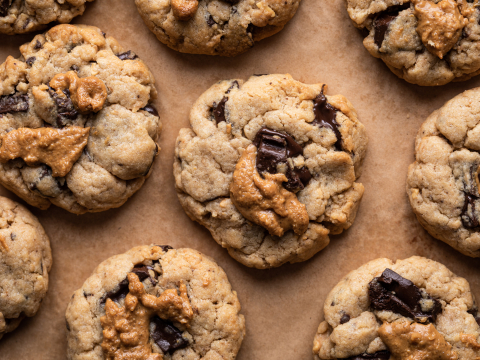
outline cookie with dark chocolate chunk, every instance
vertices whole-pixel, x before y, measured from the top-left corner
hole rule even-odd
[[[234,360],[245,335],[245,322],[236,293],[232,289],[224,272],[213,260],[192,249],[173,249],[168,246],[150,245],[136,247],[123,254],[114,256],[101,263],[80,289],[75,292],[68,305],[66,313],[68,347],[66,359],[73,360],[84,359],[86,355],[93,360],[109,359],[118,356],[128,359],[132,352],[141,353],[147,358],[180,358],[185,357],[204,358],[206,348],[215,346],[215,356],[227,360]],[[100,350],[92,355],[91,348],[96,348]]]
[[[480,94],[480,87],[464,92],[450,100],[442,107],[431,114],[419,129],[415,143],[415,162],[409,165],[406,190],[413,210],[422,226],[434,237],[445,242],[464,254],[473,257],[480,257],[480,195],[479,191],[480,153],[480,120],[477,115],[480,110],[477,99]]]
[[[476,343],[480,335],[480,328],[477,322],[477,310],[474,297],[467,280],[457,276],[440,263],[421,257],[416,256],[403,260],[376,259],[351,272],[342,279],[327,296],[323,307],[325,320],[320,325],[314,338],[313,351],[316,360],[338,359],[357,360],[423,359],[426,353],[431,359],[454,360],[470,360],[480,356],[480,344]]]
[[[343,95],[327,95],[327,87],[323,84],[308,85],[294,80],[290,75],[263,75],[252,77],[246,81],[232,79],[216,83],[198,99],[191,112],[191,129],[182,129],[177,139],[174,172],[178,196],[183,207],[189,216],[207,228],[218,243],[227,248],[231,256],[245,265],[264,269],[279,266],[287,262],[305,261],[329,244],[329,234],[338,234],[352,225],[364,191],[363,185],[355,181],[360,175],[367,144],[365,129],[358,119],[352,104]]]

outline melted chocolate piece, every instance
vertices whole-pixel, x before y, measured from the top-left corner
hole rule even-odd
[[[6,113],[19,112],[25,112],[29,110],[28,95],[26,94],[14,94],[12,95],[0,96],[0,114]]]
[[[36,57],[29,57],[26,61],[26,63],[28,66],[32,66],[36,59]]]
[[[76,110],[70,97],[70,93],[68,89],[64,89],[62,92],[64,93],[65,97],[59,96],[55,90],[49,87],[48,91],[50,95],[54,100],[57,108],[57,126],[60,127],[65,126],[68,122],[68,120],[75,120],[79,114]]]
[[[152,115],[159,117],[159,114],[157,110],[153,105],[149,104],[146,105],[146,106],[140,109],[141,110],[145,111],[151,114]]]
[[[171,352],[179,349],[184,348],[189,345],[188,341],[182,336],[182,332],[178,329],[170,322],[162,319],[157,316],[153,316],[151,320],[151,324],[153,324],[153,328],[150,334],[151,337],[164,353]]]
[[[118,285],[118,290],[113,290],[107,293],[101,300],[101,304],[104,304],[109,297],[113,301],[117,302],[126,297],[129,292],[129,285],[128,278],[123,279]],[[151,277],[148,270],[153,270],[153,267],[144,265],[136,265],[131,272],[136,274],[141,282],[142,281],[146,280],[148,277],[154,286],[157,282],[156,279]]]
[[[349,322],[350,318],[351,317],[347,314],[343,314],[340,320],[340,324],[343,324]]]
[[[215,23],[216,25],[216,23],[213,18],[212,15],[209,15],[209,16],[207,20],[207,26],[208,24],[211,28]]]
[[[390,353],[388,350],[384,350],[371,354],[366,353],[347,358],[347,360],[386,360],[390,359]]]
[[[382,12],[377,15],[373,22],[374,30],[374,41],[378,48],[381,48],[381,46],[385,37],[386,32],[390,23],[398,16],[399,12],[406,9],[410,7],[410,3],[406,3],[402,5],[393,6]]]
[[[13,1],[14,0],[0,0],[0,17],[4,17],[4,16],[8,15],[8,11]]]
[[[341,134],[339,130],[339,125],[336,121],[336,115],[337,109],[327,102],[327,100],[324,94],[324,85],[321,92],[314,100],[314,107],[313,107],[315,118],[311,125],[319,125],[319,127],[324,127],[332,130],[334,133],[337,139],[334,145],[337,151],[342,151],[342,141]]]
[[[168,245],[154,245],[160,247],[164,252],[168,252],[170,250],[174,248]]]
[[[214,103],[213,106],[213,114],[217,125],[221,122],[226,122],[225,113],[225,104],[228,99],[228,97],[223,97],[221,101],[218,104]]]
[[[36,40],[36,45],[35,43],[34,49],[37,50],[42,48],[42,43],[38,40]]]
[[[287,166],[286,176],[288,181],[283,184],[286,189],[293,192],[301,190],[306,186],[312,177],[309,171],[306,167],[298,168],[290,168],[287,159],[301,155],[303,155],[303,148],[290,135],[263,127],[262,127],[256,135],[253,141],[253,145],[257,146],[256,168],[260,174],[267,172],[273,174],[277,174],[277,165],[283,163]]]
[[[138,56],[130,50],[127,50],[129,51],[117,55],[117,57],[121,60],[134,60],[138,58]]]
[[[437,316],[442,310],[440,302],[427,295],[427,297],[422,296],[420,289],[409,280],[404,278],[392,270],[387,268],[380,277],[374,278],[369,284],[369,295],[372,307],[376,310],[385,310],[394,312],[413,319],[419,322],[435,322]],[[422,311],[421,304],[421,299],[431,299],[434,303],[433,309],[427,312]]]
[[[479,222],[475,214],[475,202],[479,198],[475,196],[465,192],[465,201],[464,206],[462,210],[461,217],[462,222],[465,228],[469,228],[470,229],[475,228],[479,226]]]

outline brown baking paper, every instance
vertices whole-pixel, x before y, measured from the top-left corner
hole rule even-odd
[[[363,46],[361,33],[354,28],[346,12],[344,0],[303,0],[295,17],[279,34],[258,43],[250,51],[234,58],[211,57],[178,53],[161,44],[143,23],[132,0],[95,0],[75,22],[98,26],[109,35],[118,39],[125,49],[131,49],[143,59],[155,75],[159,96],[155,103],[159,110],[164,127],[160,140],[161,151],[155,163],[153,173],[139,192],[120,208],[99,213],[76,216],[53,206],[47,212],[29,207],[42,223],[51,240],[54,260],[49,291],[38,314],[33,318],[24,320],[18,329],[0,340],[0,360],[65,359],[66,349],[64,312],[71,295],[85,280],[99,263],[112,255],[124,252],[134,246],[151,243],[194,248],[214,258],[225,271],[239,297],[248,330],[237,360],[312,359],[313,337],[322,318],[323,302],[334,285],[350,271],[379,256],[397,259],[417,255],[425,256],[445,264],[455,273],[468,279],[477,297],[480,293],[480,260],[468,258],[427,234],[418,223],[409,205],[405,190],[407,167],[413,160],[414,138],[420,125],[430,113],[464,90],[480,86],[480,78],[436,88],[424,88],[409,84],[393,75],[381,61],[370,56]],[[193,102],[213,84],[221,79],[246,78],[255,73],[290,73],[295,79],[308,83],[328,83],[328,94],[343,94],[353,103],[368,133],[369,145],[363,173],[359,181],[365,185],[365,193],[355,222],[349,230],[338,236],[332,236],[330,245],[308,261],[269,270],[258,270],[245,267],[234,260],[212,238],[207,230],[190,220],[183,211],[177,199],[172,170],[175,139],[180,128],[189,126],[188,115]],[[32,39],[32,35],[12,36],[0,35],[0,63],[9,55],[19,56],[18,46]],[[2,188],[0,194],[19,201],[17,197]]]

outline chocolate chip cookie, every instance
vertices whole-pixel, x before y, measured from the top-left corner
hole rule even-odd
[[[251,77],[246,83],[241,79],[221,81],[210,88],[195,103],[190,114],[191,129],[181,129],[176,144],[174,171],[178,196],[183,207],[189,217],[207,228],[218,243],[227,249],[232,257],[249,267],[268,268],[279,266],[287,262],[305,261],[329,244],[329,234],[338,234],[352,225],[364,191],[364,186],[356,181],[360,174],[367,145],[367,138],[364,127],[358,120],[352,104],[342,95],[327,96],[325,84],[307,85],[294,80],[290,75],[264,75]]]
[[[422,226],[434,237],[445,242],[464,254],[473,257],[480,257],[480,197],[479,188],[480,154],[480,123],[478,98],[480,94],[480,87],[462,93],[446,103],[443,107],[431,114],[423,124],[418,132],[415,144],[415,162],[408,168],[407,187],[407,193],[413,210]]]
[[[88,26],[59,25],[20,47],[22,56],[18,59],[9,56],[0,67],[0,183],[32,205],[44,209],[53,204],[77,214],[101,211],[120,206],[141,187],[151,171],[154,160],[159,150],[156,142],[161,126],[157,111],[151,103],[156,96],[153,76],[144,63],[132,50],[125,51],[114,38],[105,36],[98,28]]]
[[[379,259],[372,261],[349,273],[328,295],[324,305],[324,320],[320,325],[315,336],[313,351],[315,359],[348,359],[352,360],[371,359],[375,360],[408,359],[469,360],[480,358],[480,333],[478,311],[474,297],[466,280],[455,275],[442,264],[425,258],[415,256],[408,259],[394,262],[388,259]]]
[[[36,314],[48,289],[49,278],[48,274],[52,265],[52,258],[49,240],[43,228],[35,216],[30,213],[27,209],[19,204],[4,197],[0,197],[0,338],[6,333],[13,331],[20,323],[24,317],[31,317]]]
[[[135,0],[139,12],[149,29],[157,36],[158,40],[175,50],[185,53],[230,56],[234,56],[244,52],[252,47],[254,43],[279,32],[294,15],[300,3],[300,0],[287,0],[281,1],[269,0]]]
[[[123,254],[111,257],[100,264],[79,290],[74,293],[66,312],[68,348],[67,358],[71,360],[80,359],[147,359],[152,360],[173,359],[235,359],[245,334],[244,316],[240,314],[240,303],[224,272],[212,259],[192,249],[173,249],[169,246],[150,245],[136,247]]]
[[[84,13],[86,2],[90,2],[94,0],[71,0],[65,1],[43,0],[0,0],[0,34],[20,34],[40,30],[51,22],[68,23],[75,17]]]
[[[414,0],[410,1],[398,0],[346,0],[348,13],[355,26],[363,30],[367,35],[362,43],[373,57],[381,58],[391,70],[399,77],[411,83],[426,86],[442,85],[452,81],[460,81],[467,80],[480,73],[480,14],[477,1],[469,0]]]

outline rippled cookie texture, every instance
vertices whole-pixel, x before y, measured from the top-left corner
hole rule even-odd
[[[415,162],[409,166],[406,189],[413,210],[420,223],[432,236],[445,242],[464,254],[473,257],[480,257],[480,196],[479,189],[480,153],[480,123],[478,98],[480,94],[480,88],[466,91],[449,101],[440,109],[432,113],[422,125],[417,135],[415,143]]]
[[[83,14],[87,3],[94,0],[69,0],[65,1],[47,0],[0,0],[0,34],[20,34],[39,30],[46,27],[46,25],[52,22],[65,23],[69,23],[75,17]]]
[[[369,359],[376,360],[405,359],[472,360],[480,357],[480,320],[476,303],[468,282],[464,279],[455,275],[442,264],[425,258],[415,256],[404,260],[392,261],[388,259],[376,259],[351,272],[339,282],[328,295],[324,305],[324,321],[320,324],[314,339],[313,353],[316,359],[345,359],[354,360]]]
[[[372,55],[383,60],[393,73],[411,83],[426,86],[442,85],[450,82],[467,80],[480,73],[480,13],[477,0],[414,0],[410,1],[396,0],[346,0],[348,13],[355,26],[363,30],[366,35],[363,44]]]
[[[141,187],[151,172],[152,166],[159,149],[156,141],[161,130],[161,125],[157,110],[152,104],[157,95],[153,76],[143,61],[131,50],[125,51],[114,38],[108,37],[99,28],[88,26],[59,25],[20,47],[21,57],[17,59],[10,56],[0,66],[0,183],[32,205],[44,209],[53,204],[76,214],[101,211],[120,206]]]
[[[301,0],[158,0],[135,0],[139,12],[148,27],[157,36],[158,40],[175,50],[186,53],[229,56],[234,56],[251,48],[255,43],[280,31],[295,14]]]
[[[151,245],[136,247],[123,254],[112,257],[101,263],[80,289],[75,292],[67,308],[66,319],[68,347],[67,358],[71,360],[136,359],[160,360],[165,359],[235,359],[245,335],[245,318],[240,313],[240,304],[235,291],[233,291],[225,273],[212,259],[192,249],[174,249],[169,246]]]
[[[37,218],[21,205],[4,197],[0,197],[0,338],[6,333],[13,331],[25,317],[33,317],[37,312],[48,289],[49,277],[48,273],[52,265],[52,257],[49,239]]]
[[[188,216],[206,227],[218,243],[227,249],[232,257],[249,267],[264,268],[276,267],[288,262],[305,261],[329,244],[329,234],[338,234],[352,225],[364,191],[364,186],[356,181],[360,174],[367,145],[367,138],[364,127],[358,120],[352,104],[342,95],[326,96],[326,86],[322,84],[309,85],[296,81],[289,75],[253,75],[247,82],[239,79],[221,81],[210,88],[195,103],[190,114],[191,128],[181,129],[176,142],[174,172],[178,197]]]

